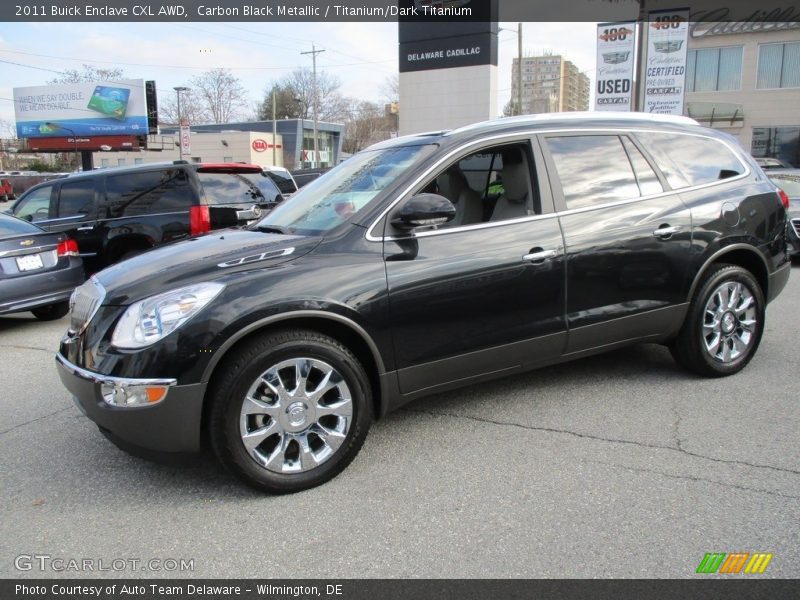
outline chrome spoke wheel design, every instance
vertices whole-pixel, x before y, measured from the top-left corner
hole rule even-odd
[[[283,361],[263,372],[251,385],[242,403],[239,425],[242,442],[247,452],[259,465],[270,471],[287,474],[304,472],[318,467],[333,456],[345,440],[353,419],[353,404],[351,392],[343,376],[332,365],[320,360],[302,357]]]
[[[744,355],[755,339],[758,322],[755,297],[745,284],[735,281],[727,281],[718,286],[710,295],[704,309],[702,335],[706,352],[715,360],[722,363],[732,363]]]

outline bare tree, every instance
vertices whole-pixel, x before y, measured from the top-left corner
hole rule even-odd
[[[314,83],[312,69],[304,68],[298,68],[284,78],[273,83],[265,92],[265,97],[259,109],[259,116],[263,119],[268,120],[272,118],[272,92],[276,94],[277,107],[276,114],[280,119],[284,117],[308,119],[313,118]],[[347,99],[342,96],[339,91],[341,84],[339,79],[323,71],[317,71],[317,93],[318,119],[322,121],[345,121],[348,115],[350,107]]]
[[[345,122],[345,129],[342,148],[344,152],[354,153],[372,144],[389,138],[395,130],[394,119],[386,113],[385,107],[373,102],[350,99],[351,107],[349,116]]]
[[[189,85],[191,91],[189,95],[196,96],[199,105],[206,110],[211,121],[217,124],[230,122],[240,118],[247,109],[247,94],[240,80],[232,74],[230,70],[222,68],[216,68],[205,72],[191,79]]]
[[[51,85],[77,83],[97,81],[107,81],[124,79],[125,77],[123,69],[116,67],[109,68],[101,67],[89,64],[83,64],[81,69],[70,69],[64,70],[62,74],[47,83]]]
[[[190,124],[203,124],[211,122],[211,118],[207,110],[194,90],[190,89],[181,93],[181,113],[180,117],[187,119]],[[166,125],[171,125],[178,126],[179,120],[177,101],[177,93],[168,94],[164,97],[159,97],[158,110],[159,122]]]
[[[387,103],[399,102],[400,95],[399,82],[399,76],[396,74],[387,77],[384,81],[381,87],[381,92],[383,95],[383,100]]]

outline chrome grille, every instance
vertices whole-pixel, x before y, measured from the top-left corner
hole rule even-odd
[[[799,238],[800,236],[800,219],[791,219],[791,224],[795,233]]]
[[[70,302],[71,315],[70,316],[70,333],[75,334],[82,332],[91,320],[99,308],[105,296],[105,291],[102,285],[93,277],[74,290]]]

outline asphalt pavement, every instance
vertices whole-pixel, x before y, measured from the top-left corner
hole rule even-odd
[[[774,555],[763,577],[800,577],[800,411],[798,404],[800,267],[795,267],[786,291],[768,308],[766,330],[757,356],[742,373],[725,379],[702,379],[680,369],[662,346],[639,346],[421,400],[375,423],[360,455],[339,477],[323,486],[291,496],[268,497],[243,486],[208,457],[186,467],[163,466],[132,457],[113,447],[74,405],[57,377],[53,355],[68,319],[40,324],[29,314],[0,317],[0,505],[0,577],[248,577],[273,578],[430,577],[478,578],[537,577],[691,577],[707,552],[766,552]],[[72,561],[90,560],[95,572],[74,570]]]

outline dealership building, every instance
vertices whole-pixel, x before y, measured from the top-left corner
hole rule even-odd
[[[689,30],[689,50],[687,56],[685,113],[704,125],[723,130],[738,138],[742,146],[756,156],[771,156],[780,158],[796,166],[800,166],[800,23],[692,23]]]

